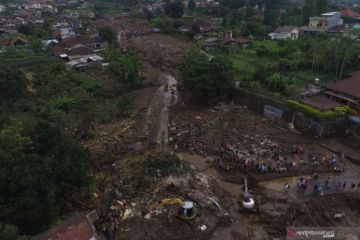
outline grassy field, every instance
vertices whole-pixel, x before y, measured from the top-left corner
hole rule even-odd
[[[286,44],[273,41],[252,41],[250,47],[246,49],[232,48],[227,55],[219,49],[212,50],[211,54],[216,56],[227,56],[232,61],[235,71],[235,81],[239,82],[243,85],[258,89],[258,90],[267,88],[266,84],[269,77],[274,74],[279,74],[288,82],[299,91],[305,88],[309,83],[314,81],[315,78],[319,78],[323,82],[329,82],[333,81],[332,76],[323,72],[313,72],[311,69],[311,62],[309,63],[309,58],[306,52],[302,52],[294,41]],[[310,67],[303,67],[309,65],[310,63]]]

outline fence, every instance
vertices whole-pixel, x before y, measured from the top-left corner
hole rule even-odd
[[[341,117],[327,121],[319,122],[311,118],[309,118],[300,113],[296,113],[289,109],[286,103],[242,88],[231,89],[230,95],[237,104],[246,105],[250,109],[260,114],[262,114],[266,117],[275,120],[280,120],[286,123],[291,123],[294,117],[294,126],[300,131],[319,136],[332,136],[347,133],[351,133],[356,137],[360,138],[360,117],[359,119],[359,123],[350,123],[349,119],[345,117]]]

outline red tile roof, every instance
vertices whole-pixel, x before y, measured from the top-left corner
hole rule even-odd
[[[70,37],[63,40],[60,45],[64,48],[69,48],[77,44],[81,44],[85,45],[99,43],[101,42],[101,38],[97,37],[87,36],[78,36],[74,37]]]
[[[335,83],[333,83],[326,85],[326,88],[348,96],[353,98],[360,99],[360,70],[357,71],[352,73],[351,77],[347,78]]]
[[[341,15],[342,17],[355,18],[360,18],[360,14],[350,9],[346,9],[341,11]]]
[[[46,233],[39,236],[35,237],[35,240],[89,240],[98,239],[91,226],[88,222],[85,216],[81,215],[72,218],[65,222],[65,223],[50,230]]]

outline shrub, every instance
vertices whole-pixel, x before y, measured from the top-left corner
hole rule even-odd
[[[300,103],[294,100],[288,100],[288,104],[290,108],[294,110],[294,111],[301,112],[306,116],[313,118],[319,121],[323,121],[336,118],[336,117],[344,115],[348,113],[351,109],[347,106],[343,106],[337,107],[332,110],[330,110],[323,112],[317,109],[305,104]]]

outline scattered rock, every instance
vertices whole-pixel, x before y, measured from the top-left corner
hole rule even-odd
[[[335,220],[339,220],[344,217],[345,217],[345,213],[338,213],[334,215],[333,218]]]

